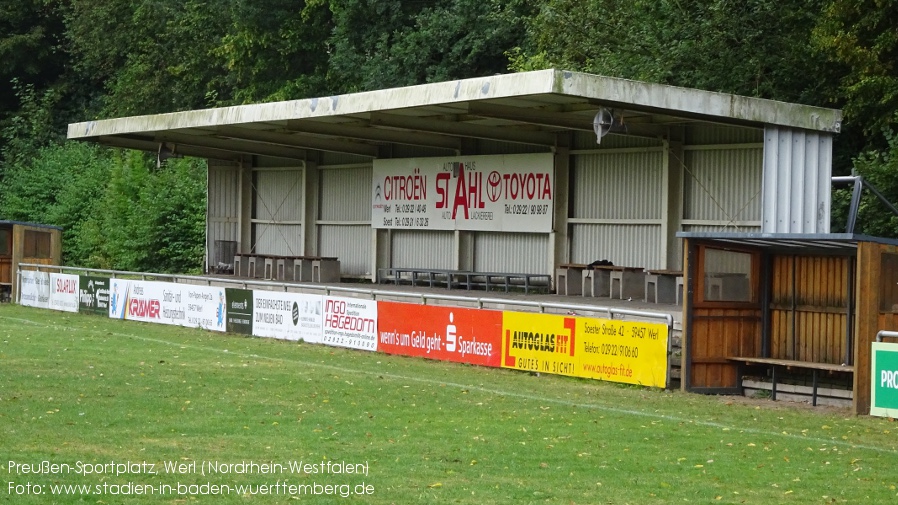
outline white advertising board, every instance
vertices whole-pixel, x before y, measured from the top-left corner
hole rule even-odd
[[[224,315],[225,305],[224,288],[203,286],[197,286],[149,281],[111,279],[109,310],[110,317],[147,322],[202,328],[217,331],[225,331]]]
[[[49,273],[45,272],[29,271],[21,271],[21,276],[20,305],[41,308],[50,308],[49,304],[50,296],[50,280]]]
[[[49,296],[49,308],[51,309],[69,312],[79,312],[79,276],[70,274],[50,273],[49,278],[50,289]]]
[[[372,351],[377,351],[377,301],[371,300],[325,296],[324,301],[324,308],[323,331],[320,343],[338,347],[342,347]]]
[[[554,177],[553,155],[549,153],[534,154],[394,159],[374,159],[373,166],[372,208],[372,227],[390,229],[466,230],[514,232],[551,232],[553,223]]]
[[[253,290],[253,312],[252,335],[262,337],[269,337],[296,341],[301,340],[309,342],[320,342],[322,326],[322,302],[324,298],[320,295]]]

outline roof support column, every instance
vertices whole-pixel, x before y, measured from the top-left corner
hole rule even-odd
[[[238,250],[243,253],[248,253],[252,252],[252,226],[251,222],[252,218],[253,186],[251,162],[242,158],[239,162],[238,201],[238,231],[237,231],[239,243]]]
[[[662,184],[662,210],[664,214],[661,218],[661,252],[659,256],[663,262],[663,269],[678,270],[682,267],[682,248],[676,234],[681,229],[683,213],[684,153],[682,140],[683,136],[682,128],[671,129],[667,139],[663,139]]]
[[[555,174],[553,208],[554,218],[554,226],[549,238],[548,264],[547,268],[554,282],[554,273],[559,265],[570,261],[569,211],[570,207],[570,149],[572,138],[570,134],[556,134],[556,146],[554,150],[554,170]]]

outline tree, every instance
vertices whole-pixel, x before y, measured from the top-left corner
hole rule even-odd
[[[827,85],[827,80],[820,77],[823,58],[814,51],[809,42],[810,33],[815,25],[817,13],[826,0],[748,0],[744,2],[683,0],[586,0],[548,0],[530,24],[530,50],[519,49],[513,52],[515,69],[556,67],[653,82],[774,99],[823,105],[819,89]]]
[[[466,0],[438,0],[419,2],[403,2],[399,0],[351,0],[330,2],[335,28],[329,42],[331,52],[328,77],[331,87],[342,92],[353,92],[496,74],[508,71],[508,57],[504,54],[508,47],[524,44],[525,21],[532,8],[527,0],[509,2]]]
[[[898,124],[895,113],[898,108],[898,0],[832,0],[826,7],[814,32],[814,42],[827,56],[829,61],[846,69],[832,98],[843,106],[849,123],[861,128],[870,147],[877,150],[886,148],[887,138],[880,135],[882,131]]]

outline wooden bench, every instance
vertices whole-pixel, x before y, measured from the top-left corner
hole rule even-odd
[[[811,370],[813,379],[812,388],[812,405],[817,406],[818,376],[818,371],[825,371],[830,373],[837,372],[841,372],[854,373],[854,367],[849,365],[838,365],[834,364],[792,360],[755,357],[728,357],[727,359],[731,361],[750,366],[765,365],[771,367],[771,380],[772,384],[771,399],[776,400],[777,382],[776,367],[782,367],[788,370],[794,368]]]
[[[251,253],[236,253],[234,260],[234,275],[237,276],[287,281],[310,282],[340,282],[340,263],[337,257],[303,256],[291,256]]]
[[[682,300],[683,272],[674,270],[647,270],[645,277],[645,301],[648,303],[663,303],[680,305]]]
[[[378,283],[392,282],[398,285],[405,283],[415,286],[421,285],[431,287],[464,288],[468,290],[482,288],[487,291],[493,288],[504,288],[504,292],[510,292],[512,287],[523,287],[525,294],[532,290],[548,292],[550,288],[551,276],[542,274],[499,272],[485,272],[443,269],[432,269],[392,267],[378,269]]]

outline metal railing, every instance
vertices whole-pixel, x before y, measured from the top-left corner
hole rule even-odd
[[[381,300],[385,298],[418,299],[422,305],[428,305],[428,301],[445,301],[471,304],[477,308],[483,309],[490,305],[522,307],[537,309],[539,313],[546,313],[546,308],[567,311],[572,315],[580,315],[577,311],[595,314],[605,314],[609,320],[625,316],[664,321],[668,329],[667,359],[667,387],[670,387],[671,377],[672,337],[674,324],[673,316],[667,313],[618,308],[605,306],[524,300],[509,298],[498,298],[452,295],[424,292],[413,292],[306,283],[288,283],[259,280],[189,275],[151,273],[39,264],[19,263],[16,270],[17,294],[16,303],[20,303],[21,291],[21,276],[22,268],[63,273],[103,274],[115,278],[138,278],[142,280],[155,280],[179,283],[190,280],[192,284],[201,283],[211,286],[236,285],[244,289],[252,287],[262,287],[291,293],[290,288],[315,291],[321,291],[329,297],[333,293],[350,293],[368,297],[372,300]]]
[[[884,338],[898,338],[898,332],[885,330],[880,330],[876,336],[876,342],[882,342]]]

